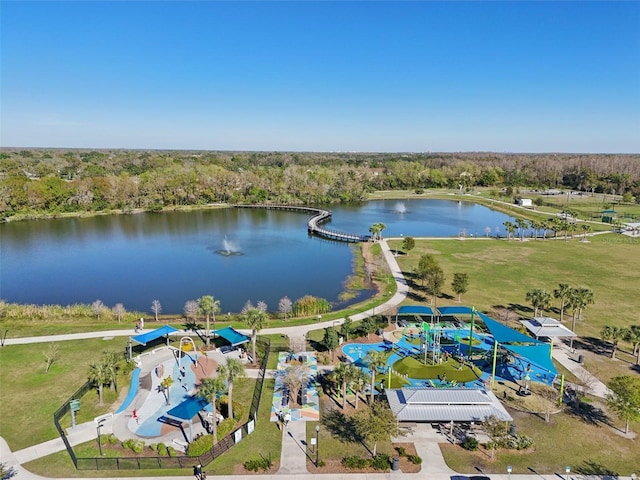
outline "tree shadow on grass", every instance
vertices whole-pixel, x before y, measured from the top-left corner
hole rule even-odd
[[[583,463],[575,468],[575,473],[583,475],[597,475],[603,477],[603,480],[619,478],[619,473],[614,471],[603,465],[594,461],[587,460]]]
[[[610,356],[610,346],[602,340],[595,337],[590,336],[586,337],[578,337],[574,339],[574,348],[586,350],[594,353],[600,355],[606,355]]]
[[[357,432],[354,418],[345,416],[341,411],[333,410],[324,415],[323,422],[323,426],[334,436],[343,442],[358,443],[364,444],[364,440]]]
[[[581,401],[577,409],[574,401],[572,402],[570,412],[573,415],[578,417],[585,422],[593,425],[604,424],[610,426],[612,426],[609,416],[601,409],[593,405]]]

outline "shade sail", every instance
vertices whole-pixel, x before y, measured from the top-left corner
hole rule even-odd
[[[219,330],[215,330],[215,334],[223,338],[233,346],[239,345],[245,343],[247,343],[251,338],[241,333],[229,326]]]
[[[437,308],[438,312],[443,316],[452,315],[471,315],[473,311],[473,307],[463,306],[443,306]]]
[[[501,345],[506,349],[528,360],[532,363],[550,372],[553,376],[557,375],[557,372],[551,358],[551,344],[539,344],[537,345],[519,346],[509,345]]]
[[[188,398],[178,405],[170,410],[166,412],[165,416],[182,421],[188,421],[190,420],[208,405],[208,401],[203,398],[193,396]]]
[[[150,342],[156,339],[170,334],[174,332],[178,332],[180,330],[168,325],[166,325],[158,329],[142,334],[131,337],[132,340],[142,345],[145,345]]]
[[[398,315],[428,315],[433,316],[434,312],[432,308],[427,306],[403,306],[398,308]]]
[[[485,324],[496,341],[501,344],[512,343],[542,344],[542,342],[527,335],[523,334],[492,319],[483,313],[477,312],[479,316]]]

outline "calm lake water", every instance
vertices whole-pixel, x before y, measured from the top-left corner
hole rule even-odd
[[[188,212],[153,213],[19,222],[0,224],[0,298],[8,302],[46,304],[90,303],[100,298],[108,307],[122,302],[127,309],[149,312],[152,300],[159,299],[164,313],[182,313],[185,301],[210,294],[221,301],[222,312],[239,312],[246,301],[265,301],[273,312],[278,309],[278,300],[286,295],[294,301],[307,294],[325,298],[339,306],[339,298],[353,265],[353,246],[308,236],[306,228],[307,216],[303,214],[263,210],[229,208]],[[473,203],[442,200],[370,201],[358,206],[332,206],[333,219],[328,228],[367,235],[371,224],[382,222],[386,224],[383,236],[425,236],[448,237],[464,233],[483,236],[488,226],[494,235],[497,228],[504,236],[503,222],[512,218]],[[352,303],[368,296],[372,292],[362,292]]]

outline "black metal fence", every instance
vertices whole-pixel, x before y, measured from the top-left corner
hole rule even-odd
[[[59,421],[70,411],[70,400],[79,399],[93,388],[92,382],[88,382],[78,389],[54,414],[54,423],[75,467],[79,470],[126,470],[191,468],[196,463],[206,465],[235,445],[235,436],[237,431],[241,430],[243,438],[249,434],[249,425],[255,423],[258,413],[270,349],[270,342],[266,339],[259,339],[260,365],[250,409],[248,421],[221,440],[208,452],[200,457],[178,456],[172,456],[110,457],[78,458],[75,453]]]

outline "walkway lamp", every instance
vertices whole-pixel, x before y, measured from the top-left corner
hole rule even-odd
[[[317,424],[315,428],[316,434],[316,459],[315,464],[316,468],[318,467],[319,463],[319,440],[318,442],[319,436],[320,426],[318,425]]]
[[[101,443],[101,429],[104,424],[105,419],[101,419],[97,424],[97,438],[99,449],[100,456],[103,456],[103,453]]]
[[[508,480],[512,480],[511,479],[512,466],[510,465],[507,466]]]
[[[570,472],[571,471],[570,466],[566,466],[565,468],[566,480],[569,480],[569,476]]]

